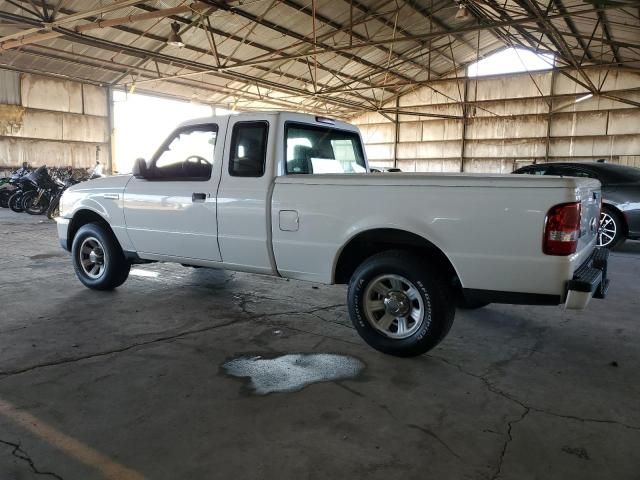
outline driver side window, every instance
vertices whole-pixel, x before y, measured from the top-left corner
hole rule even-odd
[[[204,181],[211,179],[211,175],[218,130],[217,124],[207,124],[181,128],[166,141],[160,152],[152,163],[150,170],[151,178],[161,180]]]

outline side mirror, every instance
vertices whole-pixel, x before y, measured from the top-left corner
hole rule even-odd
[[[149,170],[146,162],[144,158],[137,158],[134,163],[132,171],[133,176],[137,178],[142,179],[148,177]]]

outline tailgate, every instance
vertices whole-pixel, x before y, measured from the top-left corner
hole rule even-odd
[[[600,219],[601,198],[601,187],[599,182],[594,180],[586,180],[577,187],[578,197],[581,203],[581,215],[580,236],[577,251],[579,252],[591,246],[596,238],[598,231]]]

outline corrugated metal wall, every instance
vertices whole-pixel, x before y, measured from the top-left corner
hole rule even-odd
[[[0,104],[9,105],[21,105],[20,90],[20,74],[16,72],[4,70],[0,70]]]
[[[413,115],[400,115],[398,124],[376,113],[365,114],[351,120],[361,128],[370,162],[379,166],[397,166],[405,171],[462,171],[491,173],[500,172],[507,173],[520,166],[535,162],[570,160],[586,161],[604,158],[611,162],[640,166],[640,108],[602,96],[596,96],[575,102],[589,92],[559,71],[548,71],[478,78],[450,79],[433,82],[399,98],[399,110]],[[587,73],[595,85],[605,94],[640,102],[640,74],[622,70],[591,70]],[[466,103],[466,122],[461,118],[437,118],[414,115],[418,113],[461,117]]]
[[[35,166],[43,165],[54,166],[93,167],[97,158],[107,166],[110,160],[110,145],[107,89],[70,81],[0,70],[0,168],[13,168],[25,161]]]

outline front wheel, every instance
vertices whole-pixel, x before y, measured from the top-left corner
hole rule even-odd
[[[620,244],[624,239],[624,234],[622,221],[619,214],[609,208],[605,207],[602,210],[600,217],[600,226],[598,232],[597,243],[599,247],[603,247],[611,249]]]
[[[59,206],[60,204],[60,196],[56,195],[51,201],[47,210],[47,216],[49,219],[53,219],[59,216],[60,212]]]
[[[44,214],[47,210],[49,206],[49,198],[45,193],[41,193],[37,191],[28,191],[23,196],[22,203],[22,207],[28,214],[35,215],[40,215]]]
[[[436,269],[418,257],[402,251],[387,251],[370,257],[357,269],[350,281],[348,291],[348,303],[351,319],[360,336],[372,347],[387,354],[403,357],[417,356],[430,350],[440,343],[450,330],[455,315],[455,305],[450,290]]]
[[[99,290],[109,290],[118,287],[127,279],[130,269],[130,263],[126,259],[113,233],[99,223],[90,223],[81,227],[73,239],[72,248],[73,265],[78,279],[89,288]]]
[[[14,191],[13,189],[3,188],[5,189],[0,190],[0,207],[5,208],[9,208],[9,204],[8,203],[11,196],[13,195]]]
[[[15,193],[9,198],[8,205],[11,210],[17,213],[19,213],[23,212],[22,204],[23,192],[19,191]]]

